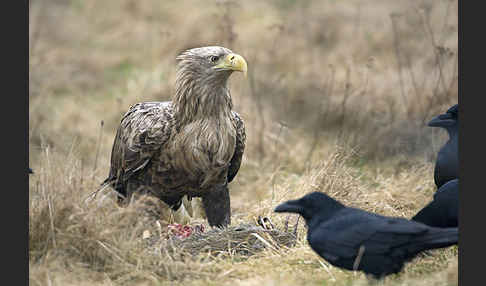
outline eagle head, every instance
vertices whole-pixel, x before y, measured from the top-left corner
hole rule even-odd
[[[247,72],[247,63],[243,57],[226,48],[218,46],[209,46],[190,49],[183,52],[176,58],[178,61],[178,78],[182,80],[184,79],[191,78],[191,80],[200,80],[204,84],[225,82],[232,73],[234,71],[244,72],[245,77]]]

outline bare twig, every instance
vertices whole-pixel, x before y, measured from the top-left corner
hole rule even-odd
[[[108,186],[109,188],[110,184],[106,184],[102,186],[95,191],[91,193],[83,199],[83,202],[86,203],[95,199],[98,193],[104,191]]]
[[[223,10],[222,14],[222,18],[220,28],[222,32],[221,34],[225,37],[223,40],[224,44],[229,47],[233,47],[236,39],[237,35],[234,31],[234,22],[233,18],[231,14],[232,8],[239,5],[236,1],[230,0],[225,0],[223,1],[218,1],[216,5],[221,5]]]
[[[311,144],[311,148],[309,150],[305,161],[307,166],[309,166],[311,159],[312,155],[316,148],[319,141],[320,135],[320,130],[321,130],[320,126],[325,120],[327,116],[330,104],[328,103],[325,110],[322,106],[324,101],[321,101],[320,106],[321,106],[320,111],[317,117],[316,121],[316,125],[314,128],[313,140]],[[330,79],[325,83],[323,95],[324,98],[332,96],[334,84],[335,76],[335,69],[333,65],[330,65],[331,73]]]
[[[396,19],[399,15],[395,13],[391,13],[390,16],[392,26],[394,41],[394,49],[398,65],[399,73],[399,79],[401,95],[404,105],[405,109],[405,113],[406,113],[407,107],[407,101],[405,93],[403,79],[402,70],[402,66],[400,54],[399,43],[399,38],[398,31],[396,23]]]
[[[375,63],[375,58],[372,56],[370,56],[367,61],[365,75],[365,81],[364,86],[361,92],[359,92],[359,97],[362,98],[367,94],[369,82],[369,74]],[[353,115],[354,120],[354,123],[359,126],[360,120],[361,110],[364,108],[361,108],[356,110],[354,116]]]
[[[434,91],[434,96],[438,93],[438,89],[440,85],[441,82],[444,93],[447,89],[446,88],[444,79],[443,74],[443,69],[441,60],[440,55],[437,49],[438,45],[436,41],[435,40],[434,34],[430,23],[430,13],[426,12],[422,14],[419,10],[418,12],[418,16],[419,15],[424,28],[425,33],[429,35],[430,39],[430,42],[434,53],[439,73],[439,76],[436,87]]]
[[[291,215],[289,213],[289,216],[288,214],[284,223],[284,231],[286,232],[288,231],[288,227],[289,221]]]
[[[265,156],[264,137],[266,127],[265,126],[265,119],[263,109],[263,105],[260,97],[257,93],[255,75],[254,77],[255,69],[253,72],[249,74],[249,81],[251,94],[252,96],[255,100],[255,102],[257,109],[258,116],[260,120],[260,126],[258,138],[259,138],[258,150],[260,154],[259,159],[259,163],[261,164]]]
[[[363,255],[365,250],[365,246],[363,245],[361,245],[358,251],[358,254],[353,264],[353,269],[355,272],[358,268]]]
[[[444,22],[442,27],[441,32],[442,37],[439,40],[439,42],[444,42],[445,38],[446,34],[447,35],[446,31],[448,20],[450,14],[449,14],[451,6],[453,2],[454,1],[446,1],[448,2],[446,8],[444,19]]]
[[[331,275],[332,281],[336,281],[336,279],[334,275],[332,273],[329,268],[325,263],[320,260],[317,261],[320,263],[320,264],[326,271],[328,273]]]
[[[341,108],[340,127],[338,138],[341,138],[344,127],[346,112],[346,104],[350,94],[351,85],[350,80],[350,68],[348,67],[347,66],[346,73],[345,91],[343,99],[341,103]]]
[[[293,233],[297,240],[297,231],[300,218],[300,214],[299,216],[298,214],[297,219],[295,226],[294,231]]]
[[[274,150],[277,151],[278,149],[278,145],[280,137],[282,133],[283,127],[284,129],[284,124],[281,122],[279,122],[279,133],[278,131],[277,137],[275,141]],[[274,166],[274,172],[278,169],[279,163],[278,157],[280,153],[281,152],[274,152],[274,160],[273,158]]]
[[[57,245],[55,235],[54,219],[52,202],[51,198],[49,194],[47,194],[47,198],[49,214],[50,219],[51,235],[53,243],[54,248],[57,248]]]
[[[54,209],[52,203],[52,199],[47,189],[46,191],[46,186],[49,187],[49,183],[48,178],[50,177],[46,174],[45,173],[45,178],[46,182],[44,187],[43,188],[43,193],[44,197],[47,202],[49,214],[49,221],[51,230],[50,232],[50,236],[51,236],[54,248],[57,248],[56,238],[55,236],[54,215]],[[45,146],[45,152],[47,168],[49,170],[51,170],[51,166],[49,150],[49,146]]]
[[[272,245],[267,241],[259,235],[256,233],[251,233],[251,235],[252,235],[262,242],[269,248],[275,251],[277,251],[277,248],[276,247]]]
[[[415,76],[413,70],[411,62],[411,57],[409,53],[405,52],[404,55],[406,60],[405,62],[407,66],[407,69],[409,73],[415,93],[415,94],[418,99],[422,91],[419,91],[419,88],[417,84]]]
[[[97,149],[95,157],[94,165],[93,168],[92,179],[94,179],[95,173],[96,172],[98,159],[101,145],[101,141],[103,133],[103,130],[104,122],[102,119],[100,126],[100,130],[97,145]]]
[[[432,107],[437,105],[450,94],[452,87],[455,81],[455,71],[457,67],[457,56],[454,64],[453,75],[448,86],[445,81],[444,69],[441,57],[441,51],[443,50],[440,43],[444,41],[446,33],[447,22],[449,15],[449,11],[451,6],[450,2],[447,4],[444,21],[441,31],[442,37],[438,43],[435,39],[435,36],[430,21],[430,6],[429,8],[423,0],[422,2],[423,12],[418,8],[414,8],[419,17],[425,34],[429,36],[430,42],[435,58],[435,63],[437,68],[438,76],[435,86],[433,89],[432,96],[428,98],[428,104],[424,107],[422,117],[422,124],[429,116],[430,112],[434,112]],[[442,86],[442,96],[439,96],[439,90]]]
[[[458,52],[455,52],[454,66],[453,69],[451,79],[449,85],[449,87],[447,91],[447,94],[451,94],[450,93],[454,84],[457,80],[457,76],[458,70],[457,71],[458,65]]]
[[[125,264],[129,264],[124,260],[119,256],[119,255],[115,253],[115,251],[111,249],[106,245],[100,241],[98,240],[95,241],[104,249],[108,252],[114,257],[121,262]]]

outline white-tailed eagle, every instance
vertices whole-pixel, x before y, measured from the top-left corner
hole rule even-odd
[[[177,56],[178,68],[173,99],[167,102],[144,102],[133,105],[123,117],[117,131],[112,149],[110,173],[102,185],[110,185],[119,195],[119,203],[125,202],[136,192],[149,194],[158,198],[175,210],[180,207],[183,197],[201,197],[207,220],[211,226],[224,227],[231,223],[230,199],[228,185],[235,177],[240,167],[246,139],[244,123],[238,114],[232,110],[232,101],[227,79],[235,71],[247,72],[247,63],[243,57],[224,47],[212,46],[190,49]]]

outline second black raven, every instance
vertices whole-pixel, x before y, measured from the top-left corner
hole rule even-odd
[[[450,138],[441,148],[438,153],[434,170],[434,180],[438,188],[439,188],[448,181],[458,178],[459,169],[458,146],[458,139],[459,135],[458,124],[458,103],[448,109],[446,113],[438,115],[428,122],[428,126],[435,127],[440,127],[446,129]]]
[[[423,250],[447,247],[458,243],[458,228],[436,228],[402,218],[387,217],[355,208],[347,207],[341,203],[321,192],[313,192],[297,200],[290,200],[276,207],[275,212],[287,212],[300,214],[305,220],[308,227],[307,240],[313,250],[332,265],[349,270],[360,270],[378,279],[390,274],[397,273],[403,268],[404,263],[410,260]]]
[[[412,220],[420,222],[430,226],[439,227],[458,227],[458,221],[459,179],[454,179],[442,185],[434,195],[433,201],[432,201],[415,215]]]

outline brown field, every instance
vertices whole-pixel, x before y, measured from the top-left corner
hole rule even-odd
[[[186,249],[176,249],[170,254],[160,241],[155,248],[147,247],[140,234],[147,228],[153,233],[158,229],[139,220],[136,205],[120,209],[109,196],[100,195],[93,201],[84,201],[108,175],[111,147],[120,118],[133,103],[170,100],[175,78],[175,57],[182,50],[195,46],[222,45],[244,56],[249,65],[248,78],[235,73],[230,81],[234,107],[246,122],[247,144],[241,169],[231,185],[232,225],[253,224],[258,216],[268,216],[279,230],[283,230],[287,216],[272,211],[277,204],[315,190],[323,191],[347,204],[385,215],[410,217],[430,200],[434,192],[433,169],[436,153],[447,137],[446,131],[425,127],[428,120],[457,102],[458,1],[325,0],[239,1],[31,0],[30,5],[29,56],[29,165],[35,172],[29,179],[29,285],[368,285],[365,275],[332,267],[313,252],[307,244],[302,220],[297,230],[298,237],[294,246],[287,247],[262,237],[270,246],[249,255],[231,249],[189,255]],[[381,285],[458,285],[458,248],[451,247],[421,255],[408,264],[400,274],[387,277]],[[207,223],[196,216],[190,223]],[[295,223],[297,217],[291,216],[290,225]]]

